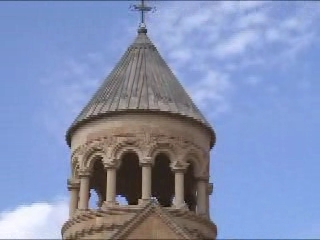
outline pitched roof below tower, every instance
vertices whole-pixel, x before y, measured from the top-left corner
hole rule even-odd
[[[173,217],[156,203],[157,202],[150,201],[143,209],[130,219],[127,222],[123,227],[116,232],[111,238],[114,239],[194,239],[193,235],[190,234],[185,228],[175,221]]]

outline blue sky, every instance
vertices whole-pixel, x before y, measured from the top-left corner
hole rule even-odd
[[[320,92],[319,74],[320,6],[318,2],[209,2],[165,2],[151,1],[158,8],[157,12],[148,15],[147,22],[150,37],[179,79],[212,124],[217,134],[217,143],[211,154],[211,179],[215,187],[211,200],[211,215],[219,229],[219,238],[320,238],[319,150]],[[0,89],[2,165],[0,169],[0,188],[3,194],[0,203],[0,238],[50,238],[59,237],[61,224],[67,216],[68,193],[66,187],[66,180],[69,176],[70,153],[64,140],[64,134],[66,129],[103,79],[109,72],[135,37],[138,23],[138,14],[127,9],[132,2],[125,1],[113,2],[0,2],[0,66],[0,76],[2,85]]]

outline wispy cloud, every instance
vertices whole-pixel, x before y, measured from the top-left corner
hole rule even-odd
[[[319,32],[314,23],[319,19],[319,4],[299,2],[293,3],[265,1],[220,1],[218,2],[179,2],[161,3],[160,11],[150,18],[150,31],[159,46],[160,50],[165,54],[171,65],[181,79],[193,72],[200,76],[195,80],[189,82],[186,78],[184,82],[198,104],[205,111],[207,106],[213,106],[217,108],[228,110],[232,104],[230,100],[232,94],[237,87],[238,71],[250,70],[250,66],[274,70],[278,68],[287,66],[304,50],[317,40]],[[209,75],[214,76],[211,80],[215,84],[207,85]],[[211,97],[204,97],[206,91]],[[261,79],[255,84],[262,83]]]
[[[83,61],[72,59],[65,59],[59,67],[60,68],[53,70],[54,74],[43,81],[43,86],[45,98],[44,106],[46,111],[42,112],[42,119],[48,131],[61,143],[66,130],[83,107],[98,87],[99,83],[103,80],[103,77],[110,69],[104,56],[99,53],[90,53],[85,56]]]

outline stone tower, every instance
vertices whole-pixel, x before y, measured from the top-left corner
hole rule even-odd
[[[217,228],[210,218],[209,196],[212,192],[212,186],[209,182],[210,149],[215,145],[215,133],[188,95],[158,52],[156,48],[147,35],[147,29],[141,23],[137,36],[113,70],[72,124],[66,135],[67,142],[71,149],[71,174],[67,184],[70,194],[69,218],[62,228],[62,239],[216,239]],[[98,197],[97,207],[90,209],[89,202],[93,190]],[[127,204],[118,204],[117,195],[126,198]]]

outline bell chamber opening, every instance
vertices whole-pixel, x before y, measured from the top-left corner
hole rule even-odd
[[[121,163],[120,167],[117,171],[117,177],[116,184],[117,188],[116,195],[121,199],[121,197],[125,199],[128,205],[138,205],[138,202],[141,197],[142,191],[142,171],[139,165],[139,159],[138,155],[134,152],[126,152],[120,159]],[[125,205],[125,201],[123,201],[119,204]]]
[[[153,165],[152,172],[152,197],[156,198],[161,206],[165,207],[169,207],[172,206],[172,203],[174,195],[174,175],[170,167],[170,160],[168,156],[164,153],[159,153],[155,158],[154,167]]]

